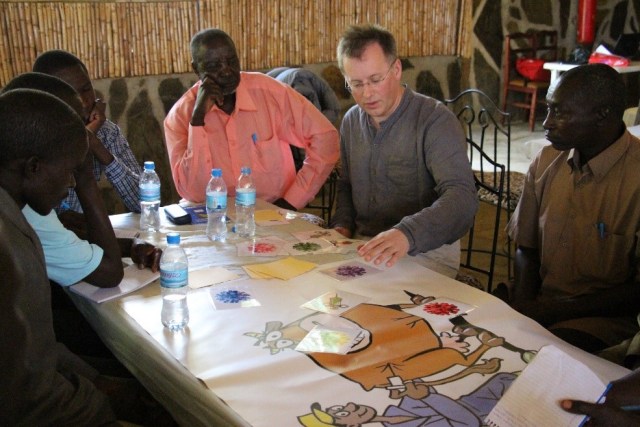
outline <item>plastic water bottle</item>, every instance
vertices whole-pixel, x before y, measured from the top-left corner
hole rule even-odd
[[[207,230],[206,233],[209,239],[213,241],[218,241],[225,242],[227,233],[226,221],[227,199],[227,190],[226,185],[222,177],[222,169],[212,169],[211,174],[211,178],[206,188],[206,206],[208,218]]]
[[[188,262],[186,254],[184,250],[180,245],[180,237],[179,233],[172,232],[167,234],[167,240],[168,246],[163,252],[160,261],[160,277],[162,300],[161,320],[164,326],[173,331],[177,331],[182,329],[188,324],[189,318],[189,312],[187,304],[188,282]]]
[[[255,217],[254,215],[256,199],[256,190],[251,175],[251,167],[243,167],[237,183],[235,204],[236,210],[236,232],[240,237],[251,238],[255,236]]]
[[[153,161],[146,161],[144,164],[144,171],[140,179],[139,188],[139,193],[141,213],[140,220],[140,229],[143,231],[149,231],[154,232],[159,230],[160,224],[159,208],[160,206],[160,181],[155,169],[155,165]]]

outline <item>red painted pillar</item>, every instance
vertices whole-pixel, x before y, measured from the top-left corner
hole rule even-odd
[[[577,36],[577,43],[584,45],[592,45],[595,39],[595,21],[597,0],[579,0],[578,9]]]

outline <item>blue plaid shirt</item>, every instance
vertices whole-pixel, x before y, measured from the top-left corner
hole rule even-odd
[[[138,192],[139,180],[142,170],[120,128],[113,122],[106,120],[96,135],[108,151],[113,155],[114,159],[109,165],[102,165],[95,157],[93,172],[95,178],[98,182],[103,172],[119,195],[128,210],[138,213],[140,209]],[[70,187],[68,197],[60,204],[59,211],[70,210],[82,213],[82,208],[75,190]]]

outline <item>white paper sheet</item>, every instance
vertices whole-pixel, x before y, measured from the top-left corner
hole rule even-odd
[[[100,288],[85,282],[80,282],[68,288],[74,292],[96,302],[100,303],[114,299],[135,291],[145,286],[159,278],[159,272],[153,273],[150,269],[146,268],[141,270],[135,265],[130,265],[124,269],[124,278],[118,286],[111,288]]]

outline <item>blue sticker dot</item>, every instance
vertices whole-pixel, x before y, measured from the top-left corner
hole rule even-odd
[[[216,299],[221,302],[228,303],[237,303],[251,299],[251,295],[243,291],[233,290],[226,290],[228,291],[223,291],[216,294]]]

